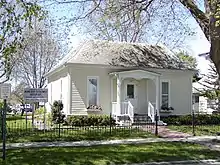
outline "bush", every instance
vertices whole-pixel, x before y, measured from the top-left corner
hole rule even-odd
[[[41,107],[35,110],[35,112],[36,115],[43,115],[45,113],[43,112],[47,113],[45,111],[47,110],[43,107]]]
[[[52,109],[51,113],[52,117],[52,121],[56,124],[64,123],[65,114],[64,116],[62,109],[63,111],[63,105],[62,101],[54,101],[53,106],[52,104]]]
[[[67,119],[67,124],[73,126],[106,126],[110,125],[110,121],[111,123],[111,125],[115,125],[115,121],[114,119],[110,119],[110,116],[104,115],[91,115],[87,116],[69,116]]]
[[[169,125],[192,125],[192,115],[185,115],[183,116],[175,116],[161,117],[161,120]],[[204,115],[200,114],[196,114],[195,117],[195,125],[207,125],[220,124],[220,115],[218,114],[213,115],[203,114]]]

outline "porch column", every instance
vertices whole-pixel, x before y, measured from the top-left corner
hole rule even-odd
[[[155,82],[156,86],[156,110],[159,111],[160,107],[160,78],[158,75],[156,78],[156,84]]]
[[[120,105],[121,99],[121,84],[122,80],[118,74],[117,76],[117,111],[121,112],[120,111],[121,107]]]

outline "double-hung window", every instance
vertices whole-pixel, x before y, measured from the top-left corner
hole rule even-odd
[[[98,77],[88,77],[87,80],[87,98],[88,106],[93,105],[97,105],[98,107],[99,101],[99,81]]]
[[[170,88],[169,90],[170,86],[169,81],[162,81],[161,84],[161,89],[162,87],[161,92],[161,103],[162,107],[167,107],[171,106],[169,105],[170,101],[169,98],[170,100],[170,92],[169,94]]]

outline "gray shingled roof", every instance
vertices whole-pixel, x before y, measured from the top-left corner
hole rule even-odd
[[[74,52],[70,53],[64,62],[69,63],[97,64],[130,67],[143,67],[154,68],[177,69],[192,69],[187,64],[183,62],[175,55],[165,47],[159,46],[155,46],[144,44],[137,43],[115,42],[99,40],[89,40],[80,45]]]

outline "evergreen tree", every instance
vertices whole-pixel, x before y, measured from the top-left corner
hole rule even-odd
[[[62,109],[63,111],[63,105],[62,101],[54,101],[52,108],[52,120],[55,124],[59,124],[64,122],[65,114],[64,116]]]

